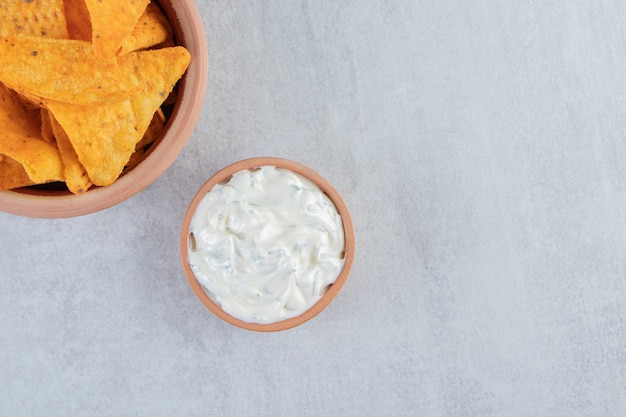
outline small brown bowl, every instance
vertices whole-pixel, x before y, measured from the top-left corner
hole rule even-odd
[[[192,134],[201,111],[207,84],[208,72],[208,55],[206,39],[201,17],[193,0],[157,0],[172,26],[177,43],[187,48],[192,58],[189,66],[177,86],[177,99],[163,131],[160,136],[148,150],[145,157],[133,168],[124,172],[112,185],[105,187],[94,187],[81,195],[74,195],[56,183],[42,186],[26,187],[14,190],[0,191],[0,211],[28,217],[45,218],[63,218],[84,215],[108,208],[129,198],[144,189],[160,176],[174,161]]]
[[[294,161],[279,158],[259,157],[239,161],[222,169],[209,179],[199,190],[191,202],[185,215],[180,236],[180,255],[185,276],[193,291],[202,304],[218,317],[230,324],[244,329],[263,332],[271,332],[285,330],[299,325],[309,320],[326,308],[337,295],[345,283],[351,270],[355,254],[355,242],[353,226],[347,207],[340,195],[330,183],[319,174],[310,168]],[[256,168],[263,166],[272,166],[289,170],[299,174],[314,182],[332,201],[342,219],[345,239],[345,258],[343,268],[336,280],[317,303],[299,316],[272,323],[264,324],[246,322],[232,316],[226,312],[206,294],[189,265],[188,253],[190,241],[190,225],[197,208],[205,195],[216,185],[228,179],[237,172]]]

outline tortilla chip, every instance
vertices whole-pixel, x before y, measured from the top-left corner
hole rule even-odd
[[[141,138],[141,134],[135,130],[136,122],[130,102],[126,101],[100,106],[87,106],[51,101],[46,101],[45,105],[50,111],[66,133],[80,161],[93,184],[101,186],[110,185],[118,178],[135,147],[136,142]]]
[[[156,111],[172,92],[174,86],[185,72],[190,62],[191,57],[188,51],[183,47],[172,47],[163,49],[143,51],[132,53],[120,58],[120,65],[130,65],[126,60],[137,63],[133,66],[140,69],[136,74],[143,87],[143,92],[129,96],[137,119],[137,129],[143,133],[148,127]]]
[[[124,169],[125,170],[131,169],[137,166],[144,158],[150,145],[154,143],[163,130],[165,123],[165,117],[160,107],[154,115],[152,120],[141,140],[136,144],[135,149]]]
[[[80,162],[76,153],[66,133],[53,116],[51,114],[49,118],[63,163],[64,167],[63,171],[66,185],[71,192],[75,194],[81,194],[87,191],[92,184],[83,166]]]
[[[163,130],[165,123],[166,119],[163,111],[159,108],[155,113],[147,129],[142,138],[136,145],[136,150],[143,149],[155,142]]]
[[[68,35],[69,39],[81,40],[91,42],[92,38],[92,30],[89,12],[84,0],[64,0],[64,9]]]
[[[158,6],[153,3],[149,3],[132,32],[123,40],[117,55],[122,55],[131,52],[149,48],[162,43],[173,37],[173,31],[167,19]]]
[[[0,84],[0,153],[9,157],[20,163],[31,180],[36,183],[42,183],[62,179],[62,163],[57,148],[41,139],[40,132],[40,116],[39,111],[26,110],[20,103],[15,94]]]
[[[143,159],[146,153],[143,148],[139,148],[131,155],[129,160],[124,168],[124,170],[128,170],[132,169],[138,165]]]
[[[39,111],[41,107],[41,105],[40,98],[33,95],[27,95],[17,94],[19,100],[22,105],[25,109],[35,111]]]
[[[136,68],[135,75],[142,85],[141,92],[133,95],[126,101],[99,106],[86,106],[49,100],[45,101],[45,105],[65,131],[89,177],[93,184],[100,186],[110,185],[118,178],[150,124],[155,113],[186,69],[191,58],[187,50],[181,47],[160,50],[136,52],[126,55],[120,59],[120,64],[133,64],[129,68]]]
[[[51,145],[40,139],[35,139],[27,137],[11,132],[4,132],[0,138],[0,153],[12,158],[22,164],[30,179],[37,184],[53,181],[58,181],[63,180],[63,175],[62,171],[63,165],[57,149]]]
[[[0,36],[21,35],[29,35],[53,38],[58,39],[66,39],[68,36],[66,25],[63,0],[9,0],[0,2]]]
[[[0,190],[7,190],[27,186],[34,185],[34,183],[28,176],[22,165],[13,159],[2,155],[0,155]]]
[[[96,57],[93,53],[91,43],[77,40],[62,40],[20,36],[0,38],[0,80],[7,86],[23,95],[34,98],[38,97],[71,103],[84,104],[100,104],[121,101],[139,90],[139,85],[134,73],[137,69],[130,66],[133,62],[126,65],[117,65],[116,58],[106,59]]]
[[[159,49],[176,46],[177,45],[173,37],[169,37],[163,42],[159,44],[155,45],[156,46],[152,49]]]
[[[85,0],[89,12],[92,30],[92,41],[96,55],[101,56],[112,56],[117,52],[121,45],[124,38],[131,34],[150,0],[110,0],[106,1],[98,0]]]
[[[50,117],[48,110],[42,108],[40,109],[41,129],[41,136],[44,141],[51,144],[56,145],[56,140],[52,128]]]
[[[7,131],[15,132],[26,137],[36,138],[40,137],[40,115],[38,109],[32,109],[21,100],[20,96],[0,83],[0,130],[2,137],[6,137]]]
[[[21,164],[31,181],[35,183],[43,183],[62,179],[62,164],[56,147],[42,140],[40,136],[40,130],[39,113],[25,110],[13,96],[11,92],[0,85],[0,153],[9,157]]]
[[[112,184],[122,173],[125,167],[133,167],[143,159],[148,148],[160,135],[166,123],[161,107],[165,101],[176,97],[173,89],[188,67],[191,57],[186,48],[174,46],[173,30],[159,7],[147,0],[0,0],[0,189],[64,180],[71,193],[85,193],[91,185],[104,186]]]

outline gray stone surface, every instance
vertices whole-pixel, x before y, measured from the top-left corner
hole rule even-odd
[[[198,1],[206,29],[210,58],[209,86],[199,124],[185,149],[167,172],[142,193],[104,212],[66,220],[36,220],[0,213],[0,416],[253,416],[622,416],[626,414],[626,106],[626,3],[622,1],[383,1]],[[252,156],[277,156],[296,160],[313,167],[337,187],[352,212],[358,250],[352,274],[340,295],[322,314],[301,327],[275,334],[248,333],[219,321],[199,303],[184,280],[178,254],[178,235],[186,206],[202,183],[224,165]]]

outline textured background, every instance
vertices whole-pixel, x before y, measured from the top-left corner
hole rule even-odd
[[[614,0],[562,1],[222,1],[199,1],[209,45],[210,67],[208,92],[197,129],[173,166],[144,192],[104,212],[67,220],[40,220],[0,214],[0,416],[91,416],[95,415],[206,416],[323,416],[622,416],[626,414],[626,140],[626,2]],[[274,334],[247,332],[220,322],[197,301],[183,277],[178,254],[178,235],[186,206],[202,183],[224,165],[252,156],[279,156],[305,163],[324,175],[342,194],[351,211],[356,230],[357,254],[352,274],[336,301],[317,318],[298,328]]]

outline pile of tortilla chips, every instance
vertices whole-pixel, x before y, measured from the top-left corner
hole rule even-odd
[[[0,190],[63,181],[72,193],[81,194],[93,186],[107,186],[113,183],[125,169],[141,159],[143,151],[155,140],[165,124],[165,115],[161,108],[172,99],[174,87],[190,64],[190,54],[185,48],[175,45],[171,27],[159,7],[148,0],[0,0]]]

